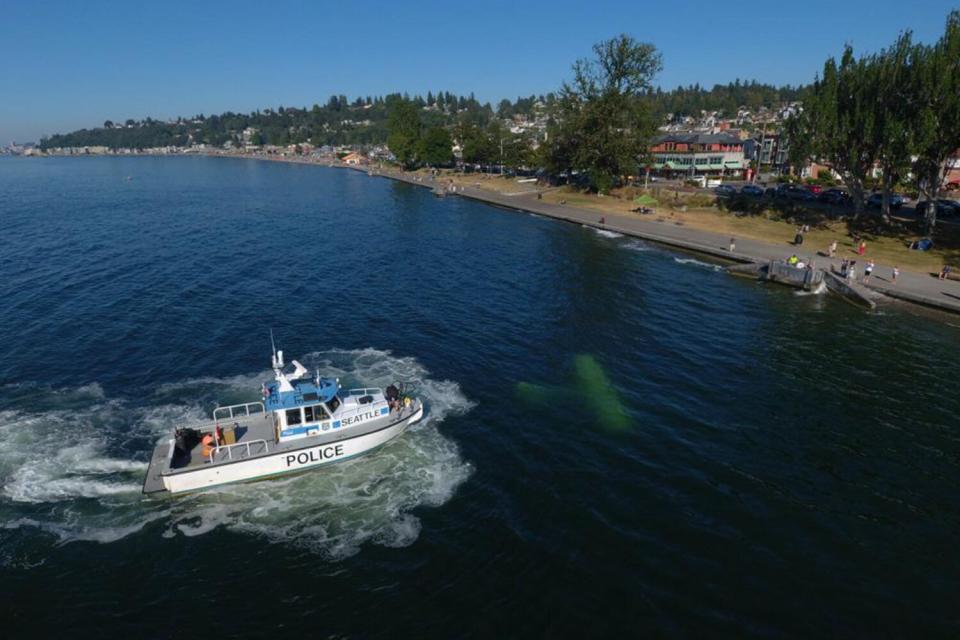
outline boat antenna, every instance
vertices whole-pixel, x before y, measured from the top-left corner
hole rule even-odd
[[[274,337],[272,327],[270,330],[271,347],[272,351],[272,368],[276,370],[283,367],[282,356],[282,352],[278,352],[275,345]]]

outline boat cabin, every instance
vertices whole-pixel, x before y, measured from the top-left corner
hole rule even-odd
[[[316,435],[321,432],[340,427],[339,421],[334,419],[342,404],[339,394],[340,388],[337,380],[330,378],[319,378],[310,380],[291,380],[286,386],[278,382],[265,385],[264,403],[266,411],[273,413],[277,442],[281,442]],[[290,390],[285,390],[280,387],[290,386]]]
[[[293,359],[295,370],[292,374],[283,374],[282,351],[274,357],[275,382],[264,385],[264,407],[267,415],[272,415],[276,441],[278,444],[292,440],[319,435],[323,432],[351,427],[387,416],[393,408],[400,409],[400,400],[395,387],[391,386],[394,392],[389,400],[386,396],[384,390],[372,388],[341,390],[338,379],[320,377],[319,372],[312,379],[305,367]]]

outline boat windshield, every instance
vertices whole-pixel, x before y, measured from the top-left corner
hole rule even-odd
[[[341,403],[339,397],[336,395],[334,395],[327,404],[329,409],[331,413],[335,412]]]
[[[322,404],[309,406],[305,407],[304,406],[305,422],[313,422],[327,419],[329,417]]]

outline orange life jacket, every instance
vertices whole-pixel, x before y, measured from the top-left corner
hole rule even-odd
[[[204,458],[208,458],[213,450],[214,448],[214,438],[211,434],[207,434],[203,436],[201,441],[202,447],[202,454]]]

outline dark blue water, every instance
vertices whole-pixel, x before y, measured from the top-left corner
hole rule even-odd
[[[5,637],[194,637],[599,637],[603,636],[772,637],[957,637],[960,514],[956,326],[893,308],[872,315],[838,301],[728,277],[709,264],[632,240],[454,198],[344,170],[225,159],[0,159],[0,619]],[[288,355],[360,384],[404,380],[427,401],[429,417],[379,453],[319,472],[176,499],[146,501],[138,494],[151,447],[178,422],[203,419],[216,404],[254,399],[268,374],[270,327]]]

